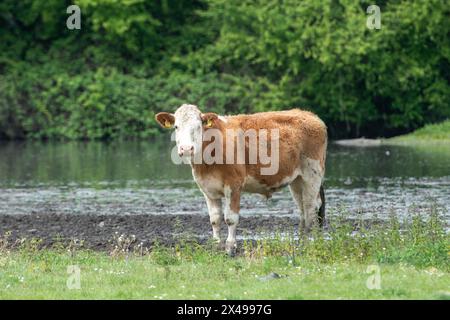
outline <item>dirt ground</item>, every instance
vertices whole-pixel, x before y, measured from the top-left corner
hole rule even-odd
[[[11,232],[11,240],[14,241],[25,238],[29,239],[34,238],[43,239],[43,246],[50,246],[57,241],[68,242],[72,239],[84,240],[84,247],[99,250],[110,250],[115,244],[114,238],[123,234],[127,237],[136,236],[136,244],[143,243],[144,247],[149,247],[156,242],[166,245],[171,245],[183,239],[193,239],[203,244],[211,238],[212,233],[208,215],[175,214],[146,215],[102,215],[58,214],[7,215],[0,215],[0,237],[7,232]],[[251,217],[241,217],[238,229],[238,235],[245,237],[269,231],[287,231],[298,230],[298,218],[284,217],[253,216]],[[226,225],[222,224],[222,237],[226,238]]]

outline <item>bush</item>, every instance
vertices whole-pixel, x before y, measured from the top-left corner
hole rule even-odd
[[[65,138],[76,139],[132,137],[146,137],[158,134],[153,118],[155,111],[174,110],[177,105],[188,102],[197,104],[204,110],[226,113],[252,112],[300,107],[317,112],[328,125],[332,137],[373,136],[387,136],[408,131],[430,122],[436,122],[450,117],[450,88],[449,84],[450,52],[448,15],[450,10],[443,2],[436,0],[421,2],[381,1],[382,25],[381,30],[369,30],[366,26],[366,8],[372,3],[335,1],[325,2],[285,0],[282,4],[276,0],[207,0],[199,1],[165,0],[161,1],[137,0],[123,2],[107,0],[78,0],[82,14],[82,29],[70,31],[65,27],[66,9],[70,1],[25,0],[20,2],[5,0],[0,3],[0,111],[0,138]]]
[[[25,69],[8,75],[2,85],[0,99],[0,135],[9,138],[51,138],[88,139],[125,138],[129,137],[144,138],[158,134],[157,125],[154,119],[154,113],[160,110],[174,111],[183,102],[190,101],[199,105],[207,111],[240,113],[249,111],[248,106],[252,97],[247,95],[252,92],[251,83],[239,78],[211,73],[200,77],[193,77],[189,75],[172,73],[168,77],[158,76],[147,78],[121,73],[114,68],[101,68],[87,71],[81,74],[53,73],[52,63],[38,68]]]

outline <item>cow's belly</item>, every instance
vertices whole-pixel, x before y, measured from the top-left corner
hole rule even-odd
[[[264,176],[259,177],[261,178],[256,178],[252,176],[247,176],[244,181],[242,188],[242,191],[246,192],[251,193],[261,194],[269,198],[274,192],[278,191],[291,183],[299,174],[299,170],[295,170],[291,175],[281,178],[275,182],[270,184],[264,183]],[[197,176],[193,170],[193,176],[198,186],[201,190],[208,198],[213,199],[219,199],[224,197],[224,181],[213,176]]]
[[[254,177],[250,176],[246,178],[243,187],[243,191],[251,193],[255,193],[264,195],[269,198],[274,192],[278,191],[288,185],[299,175],[295,171],[292,175],[285,177],[276,183],[269,185],[265,184]]]

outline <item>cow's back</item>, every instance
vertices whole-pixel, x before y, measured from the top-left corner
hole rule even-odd
[[[245,169],[247,178],[250,181],[273,187],[275,190],[290,182],[292,177],[298,175],[304,161],[318,161],[323,170],[325,165],[325,156],[327,144],[327,130],[323,121],[311,112],[298,109],[293,110],[266,112],[244,115],[237,115],[224,117],[227,129],[240,129],[244,131],[265,129],[269,131],[272,129],[278,129],[279,135],[279,169],[277,173],[273,175],[261,175],[261,169],[262,165],[259,163],[255,165],[247,164]],[[248,188],[251,192],[252,187]]]
[[[257,130],[262,129],[279,129],[280,141],[280,147],[288,151],[295,149],[305,157],[319,160],[326,148],[327,140],[327,129],[324,123],[318,116],[311,112],[298,109],[291,109],[293,110],[264,112],[246,115],[225,116],[227,123],[227,128],[239,128],[245,131],[253,129]]]

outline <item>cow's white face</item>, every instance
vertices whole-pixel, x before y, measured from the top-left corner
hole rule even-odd
[[[175,113],[175,119],[174,126],[176,138],[176,142],[178,150],[178,154],[181,156],[192,156],[201,151],[202,141],[202,131],[203,133],[201,113],[195,105],[183,105],[177,109]]]
[[[205,129],[214,125],[214,121],[217,119],[217,115],[212,113],[202,114],[196,105],[184,104],[178,108],[174,114],[163,112],[156,114],[156,120],[165,128],[175,128],[176,141],[178,153],[181,157],[192,157],[202,152],[202,142],[203,132]]]

